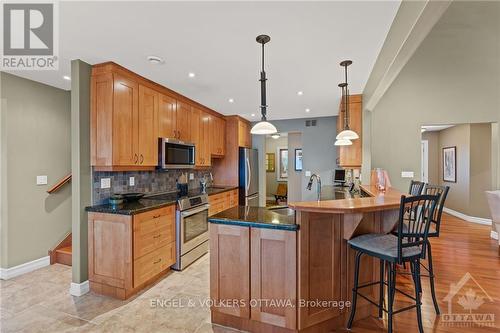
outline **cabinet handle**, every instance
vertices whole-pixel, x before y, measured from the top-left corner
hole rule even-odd
[[[155,236],[152,237],[154,238],[157,239],[155,238],[160,238],[161,235],[159,234]]]
[[[143,164],[144,158],[143,159],[143,154],[140,154],[140,164]]]
[[[158,260],[153,262],[153,264],[157,264],[161,262],[162,259],[161,258],[159,259]]]
[[[156,219],[160,217],[162,215],[160,214],[156,215],[155,216],[154,214],[153,219]]]
[[[136,154],[134,154],[134,163],[137,164],[138,160],[138,155]]]

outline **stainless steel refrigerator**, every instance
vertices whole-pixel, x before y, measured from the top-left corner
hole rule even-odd
[[[239,204],[246,206],[259,206],[259,196],[258,157],[258,149],[239,148]]]

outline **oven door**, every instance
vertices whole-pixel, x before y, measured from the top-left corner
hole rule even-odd
[[[181,255],[186,253],[202,243],[208,240],[208,204],[181,212],[180,213],[180,231],[178,240],[180,244]]]

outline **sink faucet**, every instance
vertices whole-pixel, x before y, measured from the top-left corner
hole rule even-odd
[[[316,178],[317,184],[317,200],[320,201],[321,199],[321,180],[320,176],[316,174],[312,174],[309,180],[307,187],[308,190],[311,190],[314,179]]]
[[[213,176],[211,172],[203,175],[200,180],[201,190],[202,188],[202,193],[206,193],[207,183],[207,175],[212,183],[213,181]]]

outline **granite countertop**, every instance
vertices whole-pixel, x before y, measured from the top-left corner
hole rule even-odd
[[[267,228],[272,229],[295,231],[299,228],[295,221],[295,212],[291,209],[286,208],[274,209],[272,210],[260,207],[253,207],[237,206],[224,211],[210,217],[209,218],[209,223],[232,225],[247,227]]]
[[[132,215],[176,204],[179,197],[176,192],[171,192],[167,193],[153,193],[149,194],[137,201],[127,202],[117,205],[105,204],[89,206],[84,209],[88,212],[94,212],[125,215]],[[237,189],[237,187],[212,186],[214,187],[208,187],[206,192],[209,196],[215,194]],[[188,191],[188,196],[193,196],[201,194],[201,190],[199,188]]]

